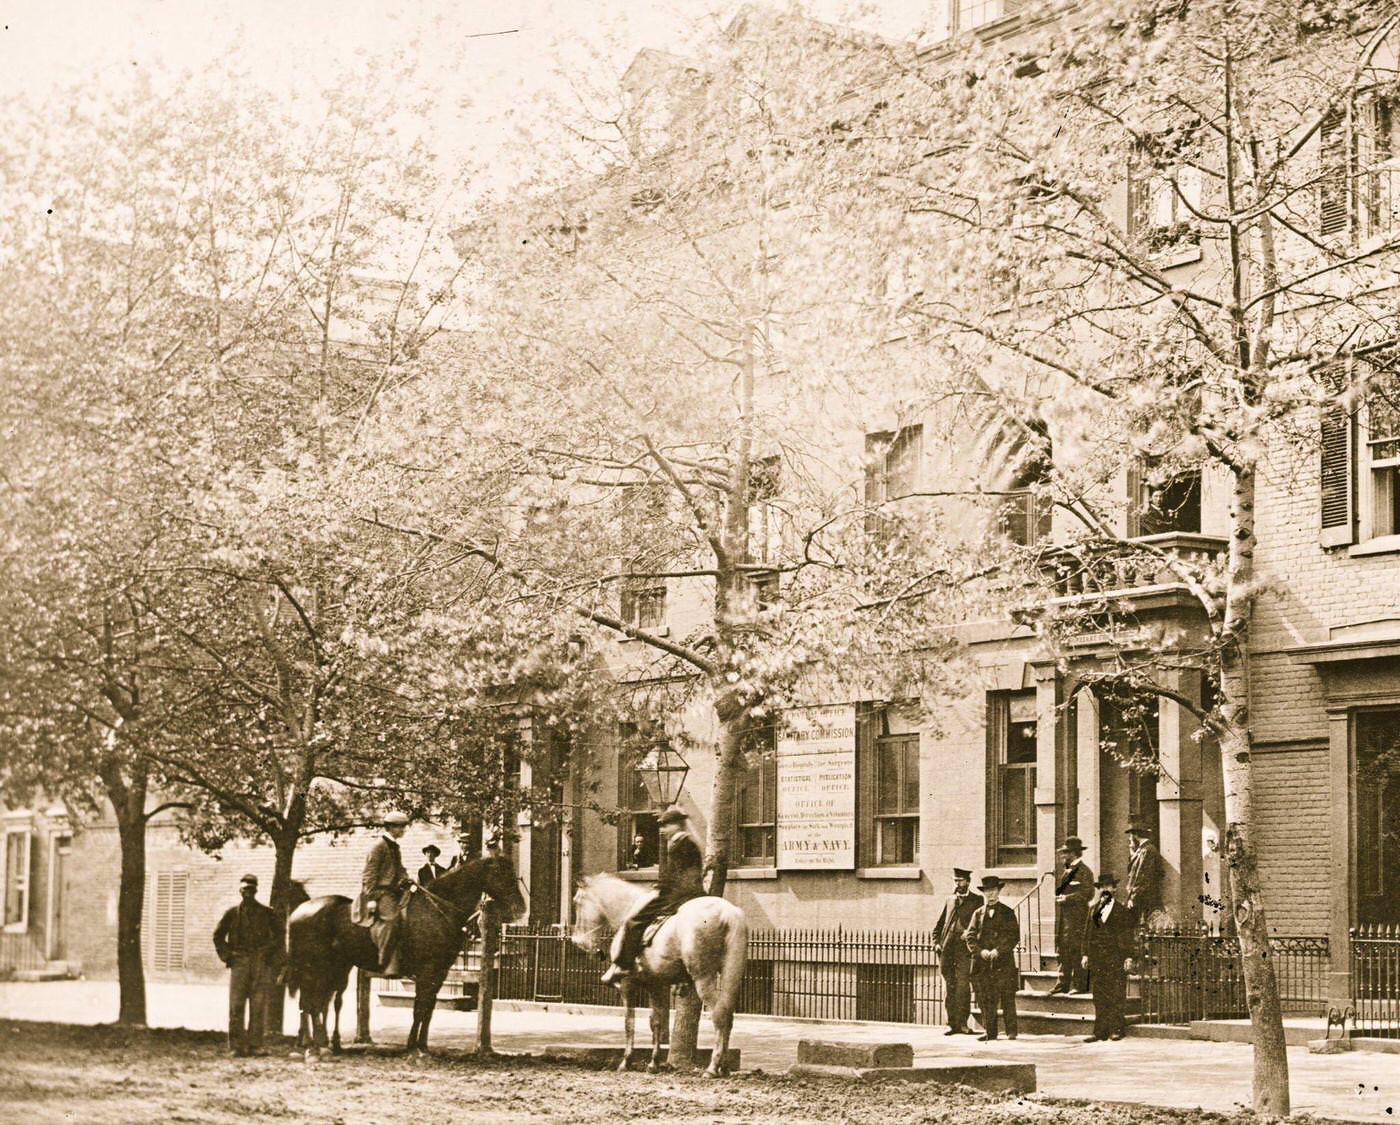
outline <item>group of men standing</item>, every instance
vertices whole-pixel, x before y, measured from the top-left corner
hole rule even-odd
[[[1153,924],[1162,914],[1162,862],[1146,826],[1136,822],[1128,828],[1130,856],[1126,887],[1120,901],[1117,876],[1104,872],[1096,879],[1083,858],[1086,846],[1078,836],[1068,836],[1058,850],[1060,865],[1055,887],[1056,913],[1055,946],[1059,962],[1059,977],[1050,994],[1092,993],[1095,1011],[1094,1031],[1085,1041],[1122,1040],[1126,1031],[1126,990],[1140,924]],[[970,870],[953,868],[954,892],[947,900],[935,928],[949,1026],[946,1035],[970,1034],[971,997],[975,989],[984,1030],[978,1037],[981,1042],[998,1039],[999,1025],[1004,1025],[1008,1040],[1017,1038],[1016,994],[1021,980],[1014,953],[1021,937],[1015,912],[999,900],[1004,882],[996,875],[986,875],[973,893]]]

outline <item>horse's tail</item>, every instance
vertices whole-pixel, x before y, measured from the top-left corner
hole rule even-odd
[[[724,956],[718,980],[718,995],[722,1002],[727,1002],[731,1010],[737,1001],[746,966],[748,947],[748,929],[747,922],[742,912],[736,908],[726,928]]]
[[[313,922],[312,918],[294,916],[289,919],[287,930],[287,955],[281,978],[290,995],[295,996],[302,986],[302,976],[310,963],[311,955],[309,930]]]

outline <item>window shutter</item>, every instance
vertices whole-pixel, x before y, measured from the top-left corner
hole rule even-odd
[[[1340,111],[1335,111],[1324,117],[1319,130],[1321,165],[1319,184],[1319,230],[1322,235],[1345,233],[1349,225],[1347,149],[1347,117]]]
[[[876,802],[875,784],[877,740],[880,733],[880,710],[877,704],[867,702],[856,704],[856,770],[857,778],[856,823],[856,863],[859,868],[875,865],[875,825],[874,814]]]
[[[1353,414],[1343,404],[1324,408],[1320,426],[1320,544],[1325,547],[1352,544],[1355,540],[1356,527],[1355,428]],[[1345,382],[1345,366],[1335,365],[1322,373],[1323,382],[1334,395],[1342,390]]]
[[[185,948],[188,875],[183,872],[158,872],[151,877],[148,920],[146,949],[152,969],[159,971],[182,971],[185,967]]]

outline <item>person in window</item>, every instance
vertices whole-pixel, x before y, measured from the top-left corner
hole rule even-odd
[[[986,902],[974,912],[965,934],[965,943],[971,958],[971,981],[976,993],[985,1030],[977,1039],[990,1042],[998,1037],[998,1010],[1003,1014],[1008,1039],[1017,1039],[1016,991],[1019,985],[1019,972],[1015,958],[1015,950],[1019,942],[1019,924],[1012,909],[998,900],[1003,883],[998,876],[986,875],[978,887]]]
[[[425,857],[425,863],[418,869],[417,880],[420,885],[427,885],[447,872],[448,868],[438,862],[441,851],[436,845],[430,844],[421,849]]]
[[[242,1057],[258,1054],[262,1045],[268,988],[276,977],[282,949],[281,931],[275,912],[256,900],[258,881],[256,875],[246,874],[240,880],[240,903],[224,913],[213,934],[213,941],[219,958],[229,968],[228,1049],[233,1056]]]
[[[1166,919],[1163,903],[1163,862],[1160,854],[1151,841],[1151,830],[1144,824],[1134,821],[1128,829],[1130,857],[1123,904],[1134,917],[1137,923],[1152,926],[1159,924]]]
[[[1126,906],[1115,901],[1117,878],[1105,872],[1096,883],[1100,893],[1089,911],[1085,953],[1080,962],[1090,975],[1095,1013],[1094,1032],[1084,1041],[1122,1040],[1126,1032],[1125,1016],[1127,976],[1131,971],[1136,929],[1134,914]]]
[[[676,807],[671,807],[661,814],[657,823],[664,840],[665,858],[655,895],[644,902],[625,923],[616,961],[602,976],[603,983],[611,983],[633,971],[646,929],[654,921],[673,912],[688,900],[705,895],[703,883],[703,851],[689,824],[686,814]]]
[[[628,867],[632,869],[639,869],[648,866],[649,855],[645,837],[641,833],[633,836],[628,858]]]
[[[971,871],[954,867],[954,894],[947,899],[935,927],[935,941],[939,956],[940,972],[943,978],[949,1027],[944,1035],[973,1034],[967,1022],[970,1014],[970,975],[972,964],[964,938],[973,916],[984,903],[982,896],[970,890]]]
[[[1094,894],[1093,873],[1082,860],[1084,845],[1078,836],[1068,836],[1059,849],[1062,872],[1056,884],[1056,923],[1055,946],[1059,962],[1059,978],[1050,995],[1089,992],[1088,974],[1082,965],[1089,904]]]
[[[399,941],[401,896],[410,883],[403,863],[398,842],[407,829],[409,818],[401,812],[391,812],[384,817],[384,833],[372,846],[366,857],[362,879],[362,903],[379,956],[379,966],[381,974],[392,977],[401,975]]]

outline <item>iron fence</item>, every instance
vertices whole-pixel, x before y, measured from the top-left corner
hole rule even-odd
[[[1140,955],[1138,965],[1142,1023],[1179,1024],[1202,1019],[1247,1018],[1248,1008],[1238,946],[1234,938],[1191,927],[1145,928],[1139,935]],[[1326,937],[1278,937],[1271,939],[1272,956],[1284,1014],[1315,1014],[1325,1010],[1329,951]]]
[[[1353,1034],[1371,1037],[1400,1038],[1400,926],[1376,924],[1351,929],[1351,973],[1353,1004]]]
[[[932,933],[851,931],[840,929],[761,930],[750,933],[747,964],[737,1007],[741,1013],[801,1016],[813,1018],[937,1024],[943,1020],[943,989]],[[603,965],[574,946],[559,929],[510,928],[503,934],[497,994],[499,998],[612,1005],[621,1004],[619,993],[599,980]]]

